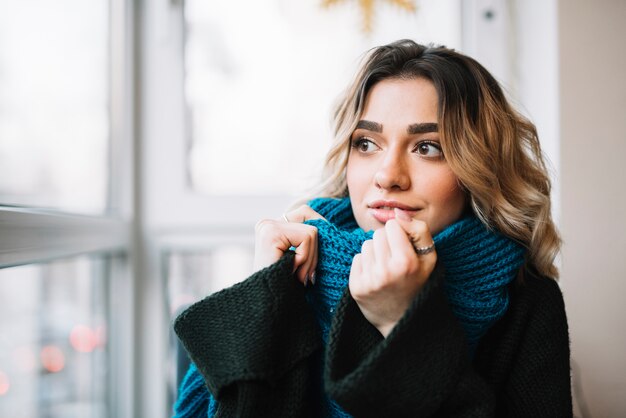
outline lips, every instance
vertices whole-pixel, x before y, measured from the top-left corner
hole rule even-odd
[[[390,220],[395,218],[395,208],[399,209],[405,212],[408,216],[413,217],[421,208],[412,207],[396,201],[377,200],[368,204],[368,213],[381,223],[385,223]]]
[[[376,209],[384,208],[389,209],[398,208],[402,210],[411,211],[416,211],[420,209],[418,208],[409,206],[397,201],[389,200],[379,200],[369,203],[368,205],[369,208]]]

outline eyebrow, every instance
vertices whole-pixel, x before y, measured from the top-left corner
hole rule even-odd
[[[438,132],[438,123],[416,123],[408,126],[407,131],[408,134],[417,134],[433,132]],[[371,121],[365,120],[360,120],[357,124],[356,129],[363,129],[368,130],[373,132],[382,133],[383,129],[383,125],[379,123]]]
[[[360,120],[357,124],[356,129],[363,129],[368,130],[373,132],[382,133],[383,129],[383,125],[379,123],[365,120]]]
[[[433,132],[438,132],[438,124],[436,123],[415,123],[417,124],[412,124],[408,126],[407,130],[408,134],[417,134]]]

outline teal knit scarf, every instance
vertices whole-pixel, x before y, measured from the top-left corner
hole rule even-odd
[[[445,274],[445,290],[453,311],[466,333],[470,352],[473,353],[480,339],[495,322],[505,314],[509,302],[507,286],[515,277],[524,260],[525,251],[523,247],[500,233],[487,229],[475,216],[469,216],[455,223],[433,237],[439,262],[443,263]],[[373,231],[366,232],[359,228],[354,218],[349,198],[338,199],[320,198],[309,201],[309,206],[327,220],[312,220],[305,223],[317,226],[319,251],[315,285],[309,288],[307,298],[314,310],[326,344],[327,338],[335,308],[347,285],[353,257],[360,252],[363,242],[373,237]],[[350,417],[334,402],[328,398],[325,406],[326,416],[337,417]]]

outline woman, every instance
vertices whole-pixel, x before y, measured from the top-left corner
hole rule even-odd
[[[410,416],[484,416],[572,416],[568,331],[562,296],[555,281],[558,273],[553,263],[561,242],[550,215],[550,185],[534,126],[511,108],[494,78],[475,60],[443,47],[427,47],[405,40],[371,50],[335,113],[335,144],[328,155],[322,197],[275,220],[260,221],[256,229],[255,264],[259,271],[244,282],[209,297],[188,309],[176,320],[175,328],[194,362],[185,378],[175,410],[178,416]]]

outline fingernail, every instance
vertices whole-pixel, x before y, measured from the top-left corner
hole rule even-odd
[[[316,275],[315,271],[314,270],[311,274],[311,284],[314,285],[315,285]]]
[[[412,221],[412,218],[404,211],[398,208],[394,208],[395,215],[397,219],[400,219],[404,221]]]

